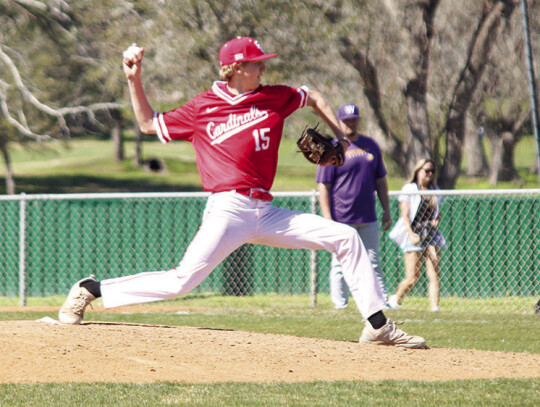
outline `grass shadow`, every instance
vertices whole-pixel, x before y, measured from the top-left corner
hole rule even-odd
[[[58,175],[52,176],[48,175],[46,176],[19,176],[15,178],[17,193],[23,192],[30,194],[83,193],[128,192],[198,192],[202,191],[202,187],[190,184],[176,183],[178,184],[156,182],[156,180],[142,178],[120,179],[116,179],[105,176],[71,175]],[[5,186],[0,187],[0,194],[6,194]]]

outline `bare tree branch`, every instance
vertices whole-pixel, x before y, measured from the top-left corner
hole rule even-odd
[[[405,171],[407,167],[407,163],[402,142],[392,131],[387,121],[382,107],[381,94],[377,73],[377,68],[365,53],[360,50],[352,42],[349,37],[340,37],[340,53],[344,59],[354,67],[358,72],[363,82],[364,93],[371,107],[377,123],[384,135],[384,140],[378,140],[386,153]]]
[[[8,107],[6,94],[4,92],[0,92],[0,107],[3,114],[6,120],[16,128],[23,134],[27,136],[31,137],[37,140],[47,140],[52,138],[48,135],[43,135],[37,134],[31,131],[26,125],[21,123],[12,116],[10,112]]]
[[[12,0],[16,3],[28,9],[28,8],[41,11],[40,12],[53,18],[57,21],[64,23],[71,23],[72,21],[71,17],[63,11],[65,10],[69,10],[69,5],[66,1],[60,0],[51,0],[46,3],[41,1],[35,0]]]
[[[21,93],[23,97],[33,105],[36,109],[56,118],[61,130],[69,137],[70,131],[65,118],[66,115],[86,114],[91,121],[96,122],[94,112],[101,110],[118,109],[123,106],[118,103],[97,103],[87,106],[78,106],[64,107],[56,109],[39,101],[37,97],[25,86],[18,69],[13,61],[3,49],[5,46],[0,45],[0,60],[7,65],[12,75],[16,87]],[[2,111],[7,120],[25,135],[38,139],[47,138],[51,137],[48,135],[38,135],[31,130],[27,124],[25,119],[18,121],[11,115],[7,101],[7,96],[4,90],[0,95],[2,102]],[[6,88],[11,85],[2,80],[2,86]],[[24,113],[19,110],[19,116],[24,118]]]
[[[119,109],[123,107],[123,105],[119,103],[109,102],[102,103],[96,103],[86,106],[79,106],[65,107],[55,110],[63,115],[76,114],[86,113],[90,117],[92,117],[95,111],[104,110]]]
[[[407,115],[409,127],[407,147],[408,167],[408,173],[420,158],[436,158],[433,149],[427,101],[428,83],[428,75],[430,68],[430,60],[431,44],[434,32],[434,20],[440,0],[427,0],[423,2],[417,2],[413,0],[407,10],[410,15],[406,26],[411,39],[411,52],[413,56],[412,69],[414,73],[408,82],[404,91],[407,107]]]
[[[451,103],[448,110],[446,125],[446,149],[443,165],[437,181],[442,188],[454,188],[458,177],[463,151],[463,144],[465,132],[465,118],[475,91],[485,69],[491,49],[497,38],[500,24],[503,17],[507,18],[512,12],[516,5],[516,0],[486,0],[484,4],[483,16],[480,20],[469,47],[467,60],[455,87]]]
[[[56,117],[62,130],[69,132],[64,116],[59,112],[49,106],[42,103],[28,90],[23,81],[17,67],[13,61],[3,50],[4,46],[0,45],[0,58],[8,67],[13,77],[17,89],[22,93],[23,97],[39,110],[51,116]]]

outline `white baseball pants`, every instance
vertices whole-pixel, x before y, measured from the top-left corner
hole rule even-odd
[[[257,200],[233,192],[213,193],[208,199],[201,227],[187,249],[178,267],[167,271],[146,272],[129,276],[103,280],[101,286],[103,305],[108,308],[168,299],[187,294],[204,280],[220,262],[244,243],[259,244],[284,248],[298,248],[314,250],[324,249],[335,254],[341,265],[344,277],[361,314],[365,319],[384,308],[385,302],[379,283],[361,239],[354,228],[325,219],[317,215],[277,208],[266,201]]]
[[[388,301],[388,296],[383,273],[380,266],[379,247],[380,235],[378,221],[363,224],[349,225],[357,231],[365,247],[374,270],[375,270],[385,301]],[[348,306],[349,289],[342,272],[341,266],[335,254],[332,255],[330,274],[330,286],[331,298],[336,309],[342,309]]]

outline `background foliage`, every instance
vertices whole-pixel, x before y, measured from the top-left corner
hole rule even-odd
[[[0,0],[0,94],[5,103],[0,113],[0,145],[6,167],[7,192],[15,192],[11,156],[15,144],[43,143],[50,138],[65,139],[95,135],[106,138],[113,136],[117,160],[124,160],[123,136],[135,131],[121,65],[121,52],[134,41],[146,49],[143,79],[154,109],[160,111],[172,109],[207,88],[218,75],[218,50],[224,42],[237,35],[255,36],[268,52],[279,51],[280,57],[267,64],[266,83],[283,83],[295,86],[306,85],[323,92],[334,107],[348,100],[358,103],[363,111],[363,129],[380,143],[392,175],[403,177],[419,156],[431,155],[446,172],[439,182],[445,187],[455,187],[459,176],[488,177],[491,186],[504,180],[523,184],[523,174],[515,170],[515,147],[521,138],[531,133],[529,99],[523,41],[522,15],[518,0],[485,0],[472,2],[464,0],[397,1],[307,0],[296,2],[281,0],[232,0],[225,3],[215,0],[167,0],[153,1],[91,0],[70,3],[60,0]],[[533,55],[540,55],[538,0],[528,0]],[[286,125],[285,135],[295,136],[307,122],[319,121],[311,111],[294,114]],[[454,109],[460,110],[457,137],[448,129]],[[460,82],[469,71],[479,75],[467,89],[461,89]],[[462,106],[455,100],[458,96],[471,101]],[[489,34],[482,44],[482,32],[489,30]],[[533,161],[529,173],[537,170]],[[488,137],[484,143],[478,134]]]

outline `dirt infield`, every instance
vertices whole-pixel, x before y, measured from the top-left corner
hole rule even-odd
[[[424,350],[410,350],[340,341],[226,330],[119,323],[90,322],[77,326],[53,324],[41,321],[0,321],[0,343],[1,355],[0,383],[89,382],[146,382],[167,381],[201,383],[214,382],[290,382],[310,381],[404,379],[437,381],[442,380],[489,378],[517,378],[540,377],[540,354],[530,354],[435,348]]]

